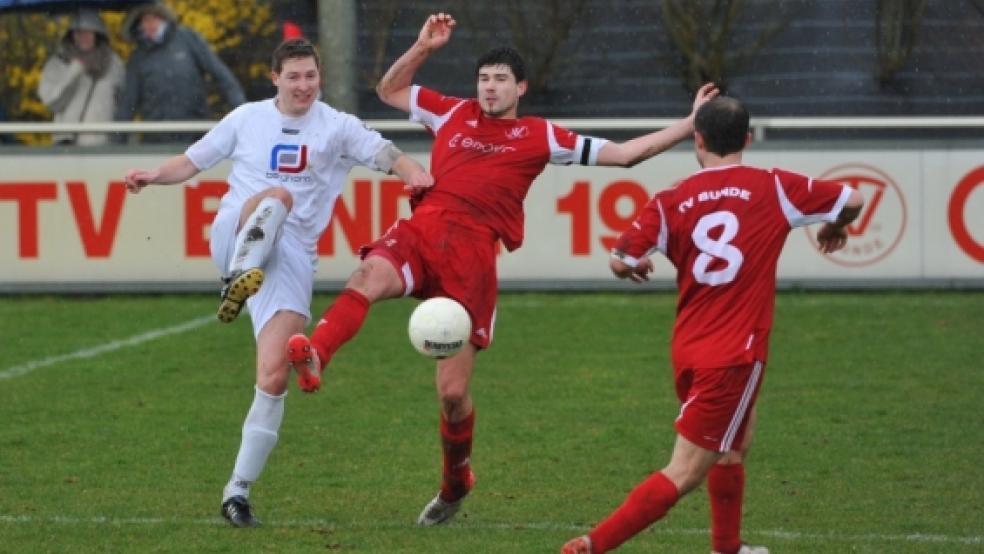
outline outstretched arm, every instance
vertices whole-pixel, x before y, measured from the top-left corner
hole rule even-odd
[[[198,173],[198,169],[184,153],[168,159],[158,167],[152,170],[134,169],[127,171],[124,179],[128,190],[133,193],[139,193],[142,188],[150,184],[168,184],[183,183]]]
[[[694,117],[697,110],[705,103],[718,95],[719,91],[713,83],[707,83],[699,89],[695,98],[692,111],[688,116],[661,130],[629,140],[623,143],[610,142],[604,145],[598,155],[597,165],[631,167],[656,155],[670,148],[680,142],[692,136],[694,131]]]
[[[831,253],[841,249],[846,245],[847,241],[846,227],[859,215],[864,203],[863,197],[859,191],[854,188],[850,194],[836,221],[824,224],[817,233],[817,238],[822,253]]]
[[[410,88],[413,77],[421,65],[433,52],[446,44],[449,40],[456,23],[450,15],[442,12],[437,14],[430,15],[424,24],[414,45],[398,59],[393,64],[382,77],[376,87],[377,96],[385,103],[404,112],[410,112]]]
[[[392,168],[392,173],[396,174],[405,184],[403,189],[413,195],[417,195],[434,185],[433,177],[417,162],[405,154],[403,154],[394,161]]]

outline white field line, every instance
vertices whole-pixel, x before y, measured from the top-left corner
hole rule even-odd
[[[53,356],[31,361],[23,364],[0,370],[0,381],[9,379],[27,374],[35,370],[67,361],[89,358],[137,345],[166,336],[185,332],[202,326],[215,320],[215,315],[198,318],[174,326],[153,330],[124,339],[111,341],[107,343],[65,354]]]
[[[807,541],[822,541],[842,543],[918,543],[979,545],[984,544],[984,536],[960,536],[921,533],[903,534],[883,534],[879,533],[857,534],[803,532],[784,529],[750,529],[745,531],[749,537],[766,537],[790,542]],[[220,518],[173,518],[131,517],[123,518],[100,516],[93,517],[16,515],[0,514],[0,524],[42,525],[51,524],[94,526],[119,526],[123,525],[146,526],[169,524],[204,526],[223,526],[228,525]],[[401,522],[359,522],[355,521],[347,522],[316,518],[314,519],[264,520],[264,527],[272,528],[323,527],[334,529],[374,529],[385,530],[418,528],[411,521]],[[480,523],[452,523],[454,527],[490,530],[511,529],[520,531],[525,529],[580,532],[590,530],[589,526],[549,522],[535,522],[517,523],[496,522]],[[651,533],[671,535],[705,535],[709,533],[709,529],[693,528],[669,528],[657,526],[651,529]]]

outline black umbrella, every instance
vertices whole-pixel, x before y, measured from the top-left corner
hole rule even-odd
[[[154,0],[0,0],[0,14],[13,12],[28,13],[46,13],[51,14],[72,12],[82,8],[89,8],[99,10],[124,10],[139,4],[149,3]]]

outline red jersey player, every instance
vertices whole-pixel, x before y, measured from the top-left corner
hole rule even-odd
[[[492,338],[497,292],[495,245],[501,239],[509,251],[518,248],[523,240],[523,202],[532,183],[548,163],[629,166],[656,155],[693,134],[693,114],[660,131],[619,143],[572,133],[538,117],[517,117],[517,105],[527,86],[523,61],[512,48],[497,49],[480,58],[476,66],[477,99],[454,98],[410,83],[416,71],[431,53],[448,42],[456,23],[451,16],[443,13],[429,16],[414,45],[391,66],[376,88],[381,99],[427,127],[434,135],[431,164],[434,186],[411,198],[412,216],[395,224],[380,239],[362,248],[363,261],[316,327],[310,339],[298,334],[291,338],[287,354],[296,370],[302,391],[318,388],[321,370],[340,346],[358,333],[370,305],[376,301],[410,295],[423,299],[441,295],[458,300],[469,312],[473,325],[470,340],[458,354],[437,362],[436,386],[440,404],[440,433],[443,449],[443,480],[438,495],[426,505],[417,520],[420,525],[440,524],[452,518],[475,482],[470,462],[474,413],[469,387],[477,351],[487,348]],[[718,93],[712,84],[698,90],[693,110]]]
[[[678,434],[669,464],[637,486],[618,509],[586,535],[569,541],[562,549],[563,554],[596,554],[610,551],[663,516],[679,499],[707,478],[712,518],[711,531],[713,552],[723,554],[768,554],[767,548],[744,545],[739,538],[744,480],[743,460],[749,446],[755,418],[754,406],[764,371],[773,316],[776,265],[788,233],[796,227],[825,221],[817,236],[823,252],[837,251],[846,244],[846,227],[859,213],[864,200],[855,189],[831,181],[820,181],[779,169],[767,170],[741,165],[741,152],[750,139],[748,112],[736,98],[716,97],[698,109],[695,120],[695,148],[702,170],[672,187],[656,194],[630,228],[621,235],[612,254],[611,269],[618,277],[643,282],[654,267],[647,254],[659,250],[677,268],[678,306],[671,344],[676,391],[682,406],[675,425]]]

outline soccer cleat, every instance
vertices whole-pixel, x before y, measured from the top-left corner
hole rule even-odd
[[[456,501],[447,501],[441,498],[440,492],[426,505],[418,517],[417,525],[422,526],[432,526],[445,523],[454,517],[460,509],[463,499],[474,486],[476,480],[473,472],[470,469],[463,483],[465,489],[463,494]]]
[[[571,540],[564,544],[561,551],[561,554],[592,554],[592,547],[590,539],[587,535],[585,535]]]
[[[259,268],[253,268],[232,275],[224,280],[226,284],[221,291],[221,302],[217,314],[218,319],[223,322],[228,323],[236,319],[247,299],[258,292],[264,280],[264,271]]]
[[[438,493],[425,507],[418,517],[417,525],[422,526],[432,526],[442,524],[450,520],[460,510],[462,499],[452,502],[444,501]]]
[[[769,554],[769,550],[763,546],[753,546],[746,544],[742,544],[740,548],[735,554]],[[713,550],[712,550],[712,554],[721,554]]]
[[[229,523],[235,527],[243,528],[258,527],[261,522],[253,516],[251,511],[251,507],[247,499],[242,496],[233,496],[223,502],[221,509],[221,514]]]
[[[297,381],[300,389],[305,392],[312,393],[319,390],[321,382],[321,375],[317,353],[310,344],[310,340],[304,334],[295,334],[289,338],[287,345],[287,356],[289,368],[297,371]]]

